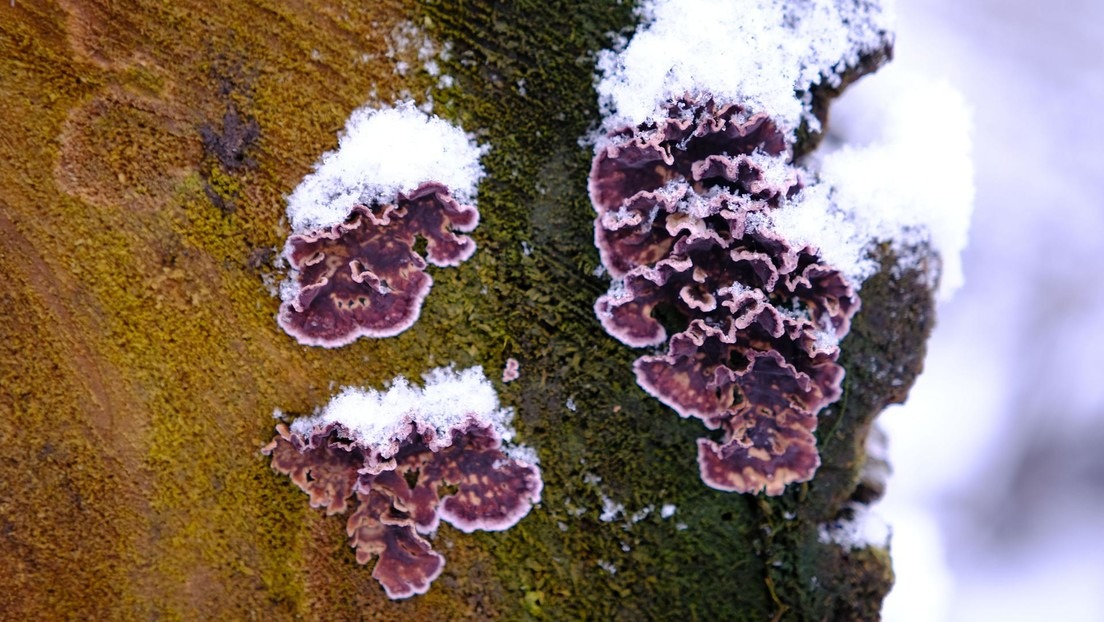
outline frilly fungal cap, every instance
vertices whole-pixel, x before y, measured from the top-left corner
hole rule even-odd
[[[272,456],[272,468],[287,475],[311,497],[311,504],[332,514],[345,512],[354,496],[354,510],[347,521],[347,531],[361,564],[378,557],[373,574],[393,600],[424,593],[443,568],[444,560],[420,534],[434,533],[442,519],[464,532],[505,530],[517,523],[541,497],[542,481],[537,465],[502,446],[511,433],[505,423],[511,412],[499,409],[489,384],[478,367],[458,373],[446,367],[427,374],[425,389],[414,388],[400,378],[386,394],[369,390],[358,402],[347,397],[310,418],[298,420],[291,426],[277,425],[277,436],[261,451]],[[468,408],[454,398],[467,393],[473,396]],[[442,486],[451,487],[455,491],[440,498]],[[375,412],[355,412],[356,408],[375,406]]]
[[[304,345],[335,347],[346,345],[360,337],[387,337],[399,334],[414,324],[434,280],[424,272],[428,262],[441,267],[459,265],[474,253],[475,245],[470,237],[455,232],[471,232],[478,225],[479,213],[473,205],[462,205],[450,196],[448,188],[438,183],[425,183],[409,194],[399,193],[395,203],[374,207],[358,205],[345,222],[325,228],[291,235],[283,252],[291,265],[293,282],[284,287],[278,322],[283,329]],[[413,250],[418,236],[427,240],[425,259]]]
[[[697,417],[722,434],[721,441],[699,440],[699,464],[704,482],[720,490],[780,494],[787,483],[810,480],[819,464],[814,433],[818,410],[838,399],[844,370],[837,364],[838,340],[846,334],[860,302],[848,280],[837,270],[821,262],[816,248],[792,244],[771,229],[769,215],[802,188],[801,171],[788,163],[789,154],[780,131],[765,114],[750,115],[739,105],[684,99],[669,106],[667,119],[612,133],[598,151],[591,171],[590,194],[597,213],[594,236],[604,264],[617,280],[594,307],[605,330],[630,347],[667,344],[666,353],[640,357],[634,365],[639,385],[685,417]],[[669,337],[659,317],[671,318],[684,328]]]

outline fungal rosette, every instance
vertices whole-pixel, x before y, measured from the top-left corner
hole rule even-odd
[[[301,343],[329,347],[346,345],[360,337],[389,337],[400,333],[414,324],[434,279],[424,271],[428,262],[441,267],[456,266],[469,258],[476,249],[471,238],[459,233],[473,231],[480,217],[474,206],[457,203],[444,185],[426,182],[408,194],[400,193],[395,203],[372,208],[364,205],[354,207],[351,215],[344,223],[290,236],[284,253],[295,275],[296,286],[286,294],[278,316],[279,325]],[[419,255],[414,248],[418,238],[426,239],[426,258]]]
[[[290,427],[280,423],[277,436],[263,451],[272,456],[272,465],[310,495],[311,505],[335,514],[354,506],[347,522],[347,532],[359,563],[366,564],[374,557],[379,558],[372,573],[392,600],[425,593],[444,567],[444,559],[423,536],[437,531],[441,519],[467,534],[477,530],[504,531],[518,522],[540,499],[542,480],[533,452],[502,444],[513,436],[507,424],[512,412],[498,407],[496,395],[479,367],[459,372],[442,367],[427,374],[424,389],[397,378],[387,392],[346,389],[315,416],[295,421]],[[441,497],[444,486],[453,491]]]
[[[697,417],[722,437],[699,440],[699,464],[703,480],[715,489],[780,494],[787,484],[810,480],[819,464],[814,433],[819,410],[839,398],[843,371],[836,361],[839,343],[860,303],[847,277],[822,261],[815,247],[789,242],[771,227],[771,213],[790,202],[803,188],[803,172],[791,164],[785,136],[765,113],[752,114],[739,104],[684,98],[668,106],[666,118],[612,132],[599,147],[591,172],[589,191],[596,210],[595,239],[603,262],[615,280],[609,293],[599,298],[594,308],[606,331],[627,345],[638,347],[666,344],[665,352],[639,357],[634,366],[639,385],[684,417]]]
[[[476,243],[468,235],[480,221],[474,202],[475,190],[484,173],[478,161],[486,149],[479,146],[459,128],[404,102],[393,108],[360,108],[351,114],[337,150],[324,155],[311,174],[307,175],[288,197],[287,212],[293,231],[285,246],[284,257],[292,269],[280,292],[283,302],[277,317],[280,326],[304,345],[339,347],[363,337],[392,337],[414,325],[433,282],[426,266],[454,267],[472,257]],[[420,239],[425,240],[425,258],[414,249]]]

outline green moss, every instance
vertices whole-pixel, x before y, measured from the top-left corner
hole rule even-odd
[[[598,117],[592,82],[594,52],[610,45],[609,33],[632,27],[631,8],[615,3],[519,2],[508,6],[466,2],[461,12],[451,3],[428,2],[424,22],[439,39],[455,42],[456,56],[444,71],[456,77],[456,88],[436,96],[437,110],[451,116],[494,146],[484,161],[489,177],[480,190],[481,225],[475,235],[481,251],[472,259],[479,281],[434,291],[429,304],[458,305],[448,294],[486,286],[487,294],[475,301],[471,319],[485,328],[485,354],[497,369],[508,355],[521,360],[522,379],[505,387],[506,401],[518,405],[520,434],[541,450],[545,483],[543,506],[506,533],[477,535],[495,555],[497,578],[515,602],[513,616],[549,619],[666,619],[670,618],[755,619],[766,607],[767,591],[745,589],[760,582],[763,565],[752,549],[757,519],[743,498],[706,489],[698,480],[694,439],[703,431],[693,422],[681,421],[637,388],[630,369],[634,354],[604,335],[590,308],[606,284],[592,275],[598,263],[591,226],[593,214],[585,189],[591,154],[577,145]],[[608,523],[599,519],[604,498],[626,505],[625,514]],[[657,513],[665,502],[679,506],[676,517],[663,521]],[[647,508],[651,513],[633,525],[626,518]],[[602,477],[601,484],[588,483],[588,476]],[[437,323],[441,318],[430,309],[425,313]]]

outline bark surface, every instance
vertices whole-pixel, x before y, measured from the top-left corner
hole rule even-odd
[[[862,285],[863,307],[842,347],[845,397],[821,413],[817,435],[823,463],[815,479],[774,499],[720,492],[701,484],[695,457],[701,422],[681,419],[637,387],[630,366],[638,354],[604,334],[591,308],[608,283],[598,276],[586,179],[592,153],[577,142],[597,123],[592,56],[634,25],[631,7],[620,2],[263,0],[227,4],[197,1],[18,0],[0,10],[0,285],[0,532],[0,611],[9,619],[185,620],[526,619],[874,620],[892,580],[887,550],[821,543],[817,527],[846,515],[849,502],[874,495],[861,481],[863,445],[873,417],[887,404],[901,400],[920,368],[933,308],[923,266],[900,270],[886,249],[884,270]],[[496,378],[510,356],[521,362],[521,379],[498,387],[503,404],[515,407],[519,440],[539,451],[544,478],[543,502],[508,532],[464,534],[444,524],[433,542],[447,566],[425,596],[391,602],[348,545],[342,517],[326,517],[258,451],[274,436],[272,412],[309,413],[343,384],[376,386],[444,364],[481,365]],[[283,198],[330,148],[350,111],[373,96],[382,102],[432,93],[435,111],[489,143],[474,257],[458,268],[430,271],[435,281],[417,325],[393,339],[362,339],[336,351],[300,346],[277,327],[274,260],[288,233]],[[412,27],[453,49],[441,69],[455,81],[444,89],[399,42]],[[625,505],[614,521],[601,520],[604,499]],[[659,516],[664,504],[677,506],[672,518]]]

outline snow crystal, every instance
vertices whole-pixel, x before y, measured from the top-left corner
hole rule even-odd
[[[405,377],[397,376],[386,391],[346,387],[313,416],[301,418],[292,423],[290,431],[305,437],[309,436],[312,429],[335,423],[341,425],[348,436],[364,447],[387,453],[394,447],[394,439],[407,433],[410,421],[434,428],[440,437],[448,437],[451,431],[471,415],[491,426],[504,442],[512,440],[514,433],[508,422],[513,418],[513,410],[500,408],[497,395],[489,380],[484,376],[482,368],[477,366],[458,372],[451,367],[437,368],[423,375],[424,387],[413,386]],[[536,464],[536,454],[519,449],[517,455],[530,464]]]
[[[413,62],[422,62],[425,70],[431,75],[436,76],[436,63],[434,59],[437,55],[437,47],[429,36],[411,21],[401,21],[393,28],[387,39],[388,44],[387,57],[395,62],[395,71],[400,75],[405,75]]]
[[[970,110],[961,95],[949,86],[890,68],[851,88],[833,107],[833,131],[851,140],[848,144],[821,155],[811,165],[819,168],[819,182],[805,188],[795,201],[772,214],[773,227],[789,239],[818,247],[823,258],[858,284],[878,268],[868,255],[872,243],[890,240],[902,261],[911,261],[910,253],[927,244],[941,256],[939,298],[946,299],[964,282],[960,254],[965,247],[974,197]]]
[[[487,148],[479,146],[459,128],[441,119],[418,110],[412,102],[404,101],[392,108],[363,107],[352,112],[347,122],[337,150],[324,154],[312,173],[306,176],[288,197],[287,214],[296,233],[344,222],[354,205],[393,202],[399,192],[412,191],[424,182],[439,182],[447,186],[454,197],[462,203],[473,200],[479,180],[486,174],[478,161]]]
[[[513,460],[531,465],[540,465],[539,456],[534,448],[524,445],[510,445],[502,448],[507,457]]]
[[[888,524],[880,517],[873,512],[869,506],[862,504],[851,504],[849,507],[853,513],[850,519],[818,525],[818,540],[823,543],[833,543],[850,550],[872,547],[888,548],[891,535],[891,530]]]
[[[721,100],[747,103],[752,112],[768,111],[788,136],[805,120],[816,126],[816,121],[798,95],[825,80],[835,83],[842,68],[856,65],[862,55],[885,47],[893,20],[892,2],[824,0],[740,0],[722,3],[711,0],[652,0],[641,7],[642,26],[622,51],[605,51],[599,54],[598,69],[601,77],[596,90],[610,126],[637,125],[656,115],[664,104],[688,94],[695,97],[706,92]]]
[[[619,515],[623,515],[625,508],[623,504],[614,501],[607,496],[601,494],[602,510],[599,519],[604,522],[611,522],[616,519]]]

